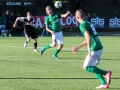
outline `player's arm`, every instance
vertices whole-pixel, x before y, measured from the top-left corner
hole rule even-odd
[[[82,43],[75,47],[74,47],[72,51],[73,53],[74,54],[80,50],[78,49],[80,49],[85,46],[87,45],[87,40],[84,40]]]
[[[54,34],[54,31],[49,28],[49,19],[48,17],[45,21],[46,30],[52,34]]]
[[[46,26],[46,30],[52,34],[54,34],[54,30],[53,32],[48,26],[47,24]]]
[[[17,25],[17,23],[19,19],[19,17],[17,17],[14,23],[13,27],[16,27]]]
[[[67,13],[61,15],[61,17],[67,17],[70,13],[70,11],[67,11]]]
[[[74,54],[79,51],[79,49],[87,45],[89,56],[91,53],[91,47],[90,49],[91,43],[91,38],[89,32],[90,31],[85,30],[84,34],[86,39],[85,41],[84,39],[84,42],[77,46],[73,48],[72,53],[73,51],[73,55]]]
[[[14,27],[18,26],[17,25],[18,20],[22,21],[23,22],[24,22],[24,18],[26,17],[17,17],[13,26]]]
[[[90,32],[86,30],[84,33],[86,39],[88,51],[92,50],[91,49],[90,46],[91,48],[91,38],[89,33]]]
[[[91,37],[89,33],[90,32],[86,30],[84,33],[84,36],[85,34],[87,44],[88,52],[89,57],[92,58],[91,53]]]

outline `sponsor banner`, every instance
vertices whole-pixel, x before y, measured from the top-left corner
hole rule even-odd
[[[109,28],[120,28],[120,16],[119,18],[117,17],[111,17],[109,20]]]
[[[23,2],[23,5],[26,6],[32,6],[36,3],[32,2],[26,1],[28,2]]]
[[[120,28],[120,17],[91,17],[90,21],[94,26],[96,28]],[[76,19],[75,16],[68,16],[68,17],[60,19],[60,21],[62,28],[75,28],[79,26],[79,24]],[[47,16],[35,16],[36,26],[36,28],[43,28],[45,19]],[[86,19],[88,19],[87,16]]]
[[[91,23],[97,28],[120,28],[120,17],[91,17]]]
[[[22,4],[22,2],[16,1],[8,1],[10,2],[6,2],[6,6],[21,6]]]
[[[8,6],[31,6],[35,5],[35,2],[31,1],[0,1],[0,6],[5,6],[3,5]]]
[[[90,21],[95,27],[96,28],[120,28],[120,17],[91,17]],[[75,28],[79,26],[79,24],[76,19],[75,16],[69,16],[65,18],[61,18],[60,20],[61,26],[63,28]],[[47,16],[34,16],[35,21],[36,25],[36,28],[43,28],[44,26],[45,20]],[[0,29],[1,29],[5,28],[5,24],[0,23]],[[87,20],[87,17],[86,18]]]

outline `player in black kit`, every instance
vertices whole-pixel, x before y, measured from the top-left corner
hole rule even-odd
[[[27,17],[17,17],[17,18],[14,25],[12,26],[15,27],[17,26],[18,19],[19,20],[23,22],[24,30],[25,35],[26,39],[24,44],[24,48],[28,47],[27,46],[27,43],[30,42],[30,38],[32,38],[34,41],[34,51],[37,52],[37,39],[38,37],[35,31],[34,32],[35,26],[35,22],[33,18],[32,17],[31,13],[29,12],[27,12]]]

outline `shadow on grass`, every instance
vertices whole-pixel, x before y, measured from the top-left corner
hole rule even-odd
[[[120,88],[109,88],[109,90],[115,90],[113,89],[117,90],[120,90]]]
[[[120,59],[116,59],[114,58],[115,59],[111,59],[107,58],[109,59],[102,59],[100,60],[104,60],[108,61],[106,60],[113,61],[120,61]]]
[[[27,80],[31,79],[35,79],[48,80],[86,80],[84,79],[89,80],[96,79],[98,78],[36,78],[32,77],[30,78],[24,77],[21,77],[17,78],[0,78],[1,79],[7,79],[5,80],[10,79],[29,79]],[[112,79],[116,79],[116,80],[120,79],[120,77],[118,78],[110,78]]]

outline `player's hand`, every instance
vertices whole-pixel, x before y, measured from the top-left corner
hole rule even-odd
[[[72,53],[74,54],[78,52],[80,48],[81,47],[77,46],[72,49]]]
[[[14,24],[13,27],[17,27],[17,24]]]
[[[68,16],[70,13],[70,11],[67,11]]]
[[[92,60],[92,56],[91,51],[88,51],[88,55]]]
[[[56,33],[53,31],[49,32],[53,35]]]

